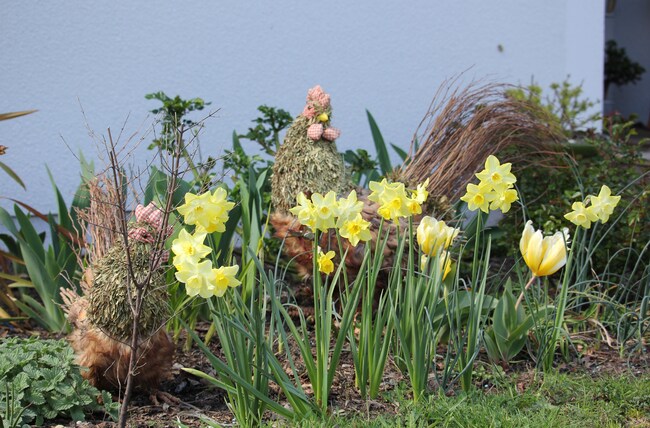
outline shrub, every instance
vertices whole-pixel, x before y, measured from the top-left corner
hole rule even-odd
[[[110,394],[98,390],[83,379],[78,367],[74,363],[73,351],[64,340],[53,340],[11,338],[0,341],[0,386],[0,415],[12,414],[17,415],[22,411],[22,423],[33,423],[41,426],[45,420],[60,417],[67,417],[77,421],[84,420],[86,413],[104,410],[111,415],[116,415],[120,403],[113,403]],[[100,405],[97,400],[100,395],[105,405]],[[7,421],[10,425],[20,421]]]
[[[550,86],[551,94],[543,98],[543,88],[533,81],[529,86],[507,90],[506,95],[517,100],[530,102],[538,108],[541,115],[540,119],[547,123],[552,129],[563,132],[569,137],[573,136],[576,132],[592,124],[600,119],[599,113],[588,113],[596,105],[593,101],[582,97],[582,84],[576,86],[572,85],[568,77],[562,83],[553,82]]]
[[[607,118],[605,122],[605,134],[586,137],[582,146],[567,144],[562,147],[563,156],[558,157],[558,167],[547,167],[525,168],[517,172],[519,193],[525,196],[526,216],[520,207],[513,209],[512,221],[501,222],[499,227],[509,238],[497,242],[517,242],[527,218],[543,228],[545,233],[552,233],[567,224],[563,216],[574,202],[582,200],[586,194],[597,194],[602,183],[608,183],[614,194],[622,195],[620,218],[608,233],[609,225],[598,230],[594,238],[598,240],[606,233],[615,238],[602,241],[591,258],[593,269],[597,274],[615,274],[615,281],[622,284],[635,265],[630,260],[630,255],[636,255],[632,260],[637,259],[650,239],[650,224],[646,210],[650,197],[648,189],[650,176],[639,174],[639,166],[643,164],[640,145],[629,140],[633,133],[632,124]],[[636,274],[642,273],[643,269],[637,269]],[[498,249],[506,250],[506,246]],[[514,249],[508,247],[507,252]]]

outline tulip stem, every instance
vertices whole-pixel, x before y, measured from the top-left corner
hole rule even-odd
[[[518,308],[522,301],[524,297],[524,293],[528,290],[534,281],[537,277],[533,274],[528,282],[525,286],[520,295],[515,305],[515,310]]]

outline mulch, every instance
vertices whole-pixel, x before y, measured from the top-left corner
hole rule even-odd
[[[178,427],[180,422],[190,427],[205,426],[204,419],[212,420],[224,426],[236,425],[233,415],[227,407],[225,393],[202,379],[183,371],[183,367],[196,369],[216,377],[214,370],[202,352],[194,344],[189,351],[184,350],[185,337],[181,336],[177,346],[171,380],[165,381],[160,389],[173,395],[182,401],[181,405],[153,405],[145,393],[136,394],[131,402],[129,426],[140,427]],[[637,376],[650,373],[650,356],[648,352],[621,357],[619,350],[594,341],[578,355],[573,355],[569,361],[558,360],[556,364],[560,372],[583,374],[595,377],[623,374]],[[330,410],[338,415],[365,416],[369,420],[378,415],[397,414],[400,405],[381,395],[377,400],[363,400],[354,384],[354,369],[350,353],[344,350],[330,396]],[[521,393],[536,382],[534,363],[525,357],[520,361],[503,368],[503,374],[516,377],[515,385]],[[88,415],[88,421],[75,423],[68,420],[55,420],[45,426],[72,427],[109,427],[115,425],[103,415]],[[389,361],[386,366],[386,370],[381,388],[382,393],[390,391],[406,380],[393,362]],[[59,339],[62,335],[54,335],[35,328],[29,329],[10,328],[0,325],[0,338],[8,335],[27,337],[34,335],[44,338]],[[475,385],[486,393],[497,393],[501,387],[490,375],[482,376],[480,368]],[[489,373],[492,368],[485,355],[481,355],[479,363],[485,373]],[[217,357],[220,353],[218,340],[214,337],[208,346]],[[203,324],[196,329],[200,336],[206,335],[208,325]],[[304,378],[303,388],[310,393],[308,381]]]

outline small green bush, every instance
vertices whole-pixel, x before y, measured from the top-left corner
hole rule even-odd
[[[517,100],[529,102],[539,108],[540,119],[547,123],[551,128],[564,133],[567,137],[571,137],[584,128],[591,126],[600,119],[600,114],[592,112],[596,102],[583,97],[583,91],[582,84],[575,86],[567,78],[562,83],[553,82],[550,86],[550,95],[543,97],[543,88],[533,81],[529,86],[517,88],[506,91],[506,95]]]
[[[22,421],[4,421],[9,426],[29,423],[41,426],[45,420],[64,416],[78,422],[84,419],[86,413],[104,410],[113,416],[117,415],[119,403],[113,403],[110,394],[98,390],[83,379],[78,367],[74,363],[74,355],[72,350],[64,340],[51,340],[8,338],[0,342],[0,418],[4,415],[19,415],[22,410]],[[104,405],[100,405],[97,400],[101,395]]]
[[[644,271],[637,266],[632,279],[630,276],[637,260],[650,240],[650,224],[646,207],[650,202],[650,178],[648,174],[642,175],[644,162],[642,158],[641,143],[634,143],[630,138],[634,133],[631,122],[608,119],[605,123],[603,135],[589,135],[579,144],[566,143],[560,148],[566,155],[556,158],[557,167],[543,167],[527,168],[517,171],[517,186],[521,195],[525,195],[526,217],[519,207],[508,214],[508,221],[502,221],[499,226],[509,238],[495,242],[497,249],[516,256],[519,247],[511,244],[518,242],[526,220],[530,219],[549,234],[569,225],[563,215],[571,210],[572,203],[583,199],[588,194],[597,194],[604,183],[611,188],[613,194],[621,194],[621,210],[605,225],[601,225],[595,237],[598,241],[606,232],[609,238],[602,242],[591,258],[593,271],[599,275],[606,274],[609,280],[630,287]]]

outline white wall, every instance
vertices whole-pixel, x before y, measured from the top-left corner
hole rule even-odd
[[[607,28],[606,39],[615,39],[619,47],[625,48],[630,59],[641,64],[646,70],[639,82],[634,85],[630,84],[620,87],[612,85],[609,90],[608,97],[613,103],[612,109],[617,111],[626,116],[637,114],[640,121],[650,127],[650,2],[646,0],[618,0],[613,12],[607,16]]]
[[[219,155],[229,145],[232,130],[246,131],[260,103],[282,107],[296,115],[301,111],[307,88],[319,83],[333,96],[334,125],[343,130],[338,149],[359,148],[373,149],[364,109],[372,111],[386,139],[406,148],[439,83],[469,68],[467,77],[528,84],[533,76],[544,86],[570,75],[575,82],[583,81],[587,96],[593,100],[602,99],[603,0],[412,1],[406,2],[296,2],[281,0],[272,2],[200,1],[140,3],[130,1],[96,2],[73,0],[64,2],[3,2],[0,18],[0,112],[37,108],[38,114],[0,123],[0,143],[10,148],[0,160],[12,166],[28,184],[26,193],[0,172],[0,195],[21,199],[44,211],[55,207],[45,168],[47,163],[68,202],[78,183],[78,164],[73,153],[83,150],[87,157],[96,156],[96,147],[89,137],[81,111],[83,106],[90,128],[102,135],[109,126],[116,133],[130,114],[126,135],[151,122],[146,112],[159,105],[143,98],[146,93],[162,90],[171,95],[203,98],[222,110],[209,122],[201,141],[203,154]],[[0,201],[0,206],[9,207],[8,201]]]

